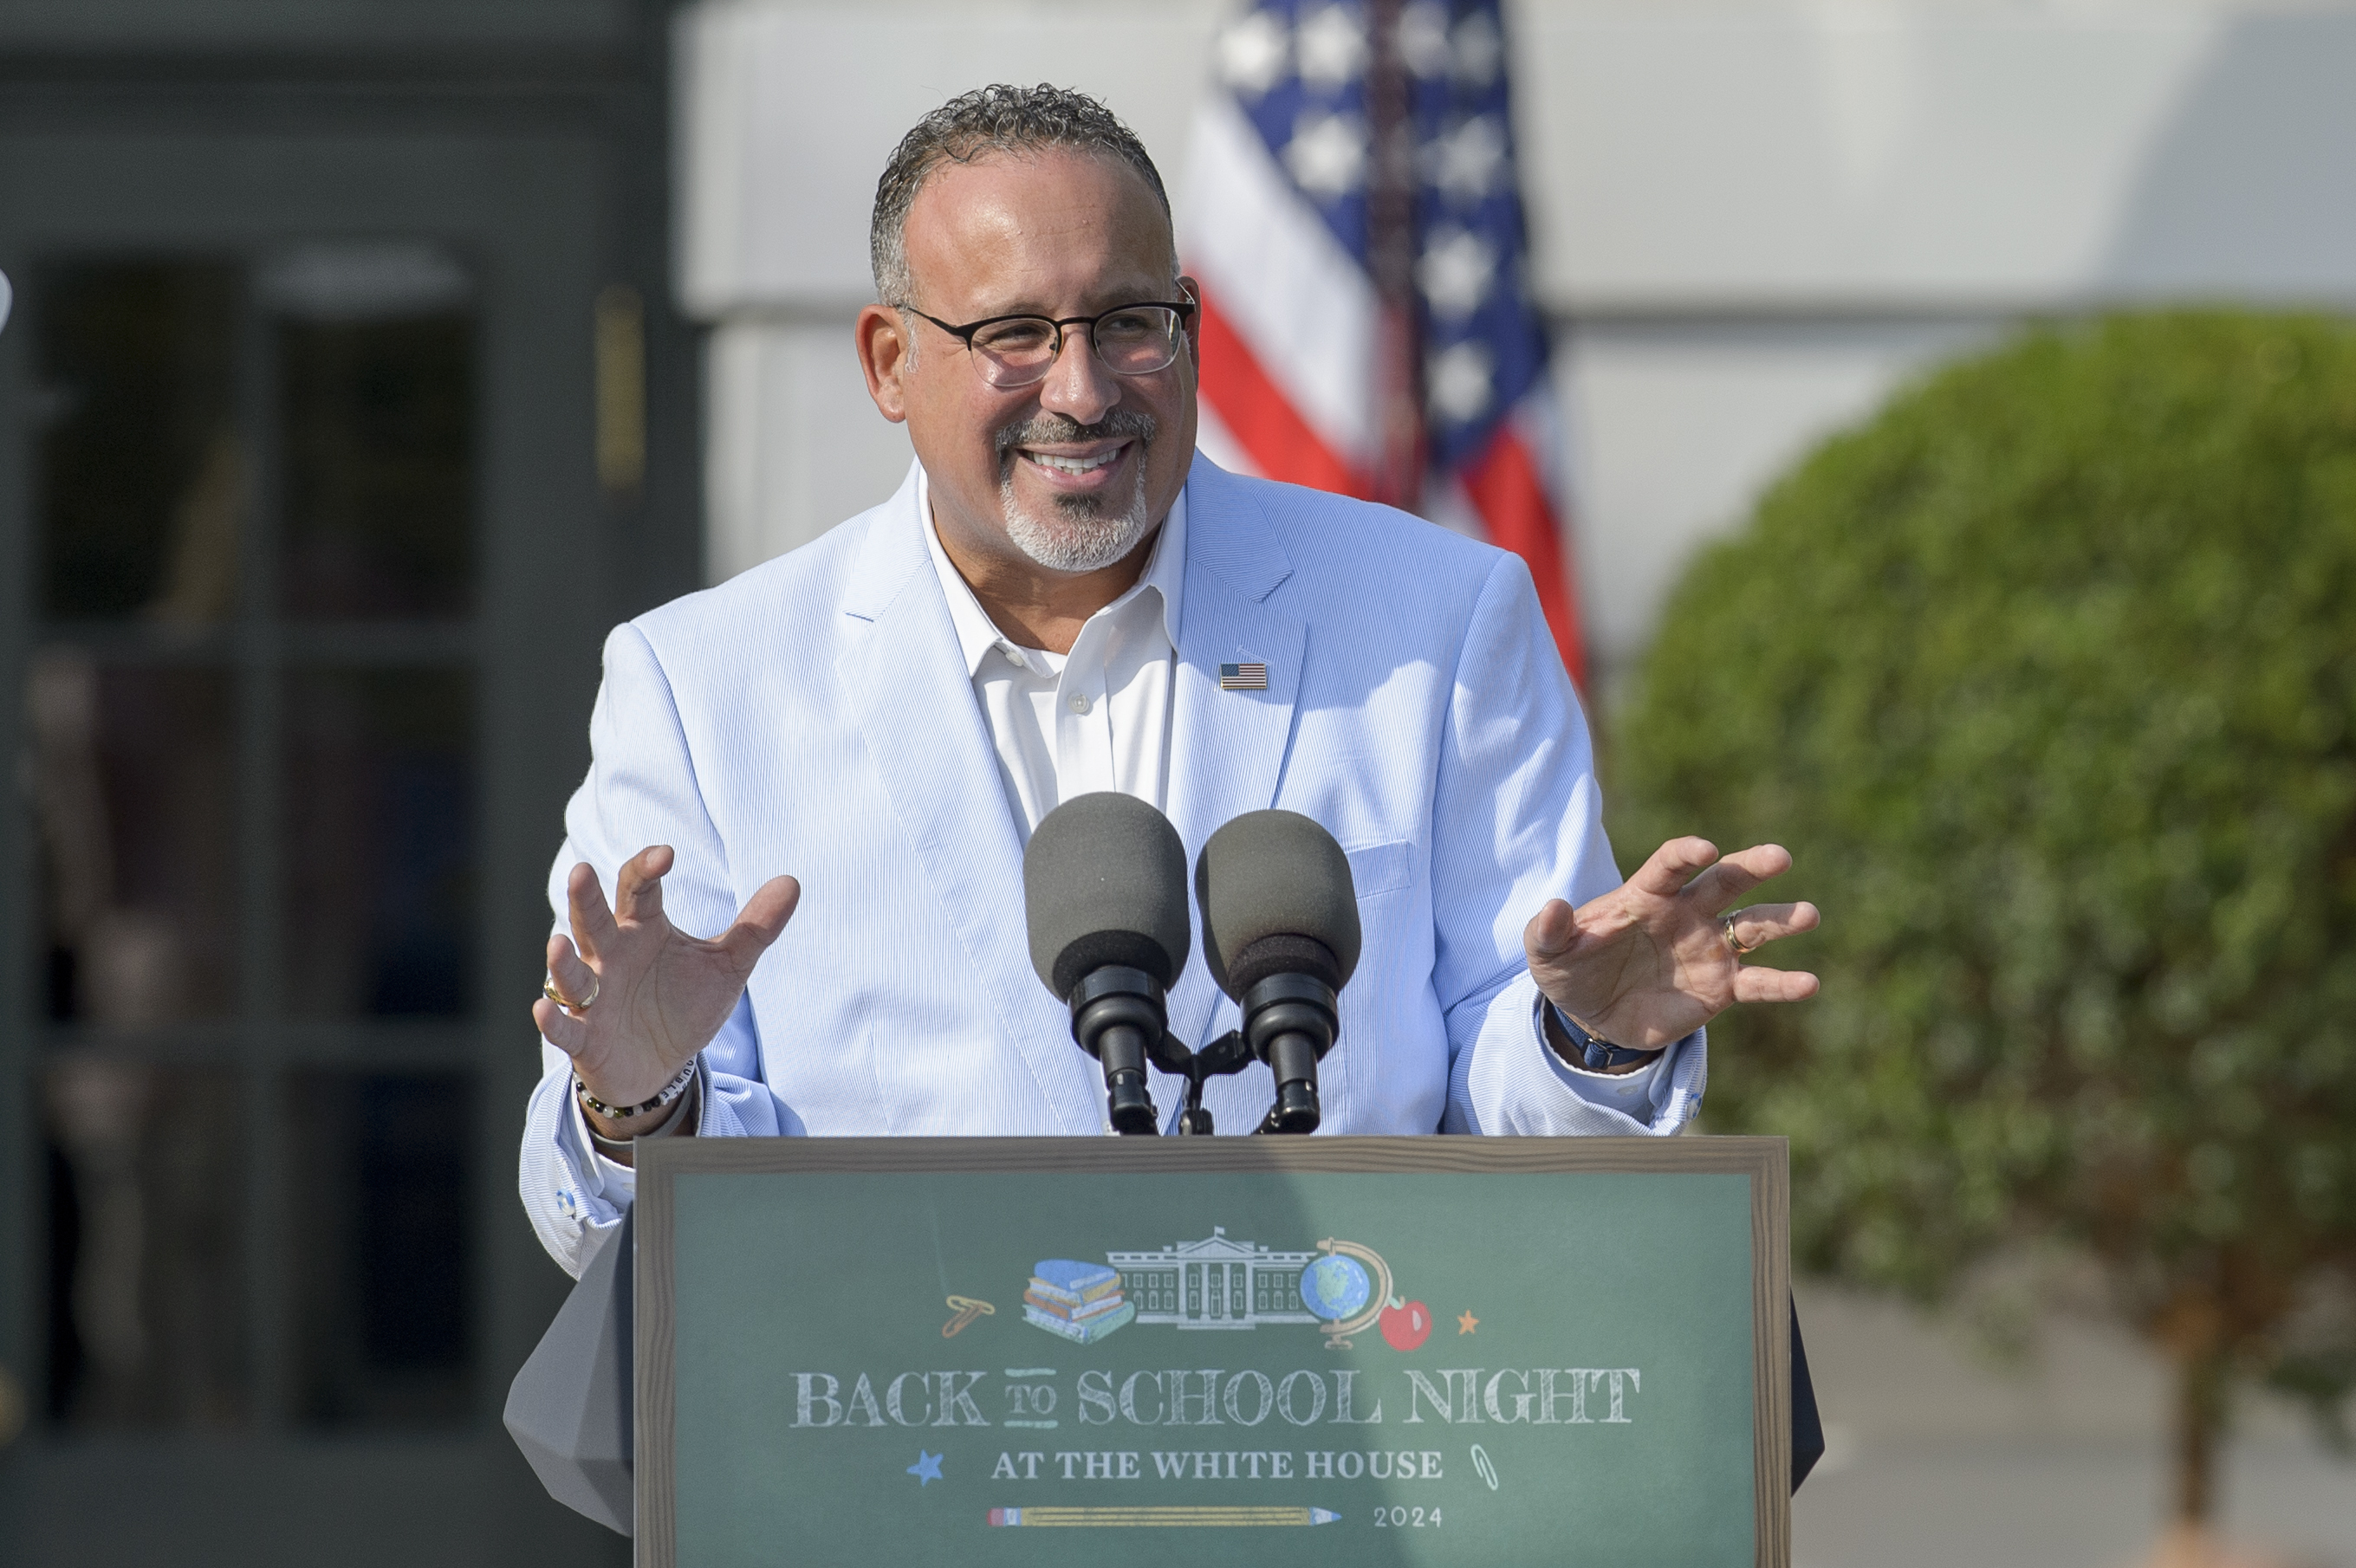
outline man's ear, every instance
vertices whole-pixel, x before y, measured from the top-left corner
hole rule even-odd
[[[1190,276],[1181,274],[1177,281],[1184,297],[1194,302],[1196,308],[1185,317],[1183,329],[1187,339],[1190,361],[1199,376],[1200,368],[1200,336],[1202,317],[1202,291],[1199,283]]]
[[[883,416],[894,423],[905,422],[906,399],[903,379],[913,358],[913,347],[902,312],[876,303],[862,309],[854,327],[856,347],[870,396]]]

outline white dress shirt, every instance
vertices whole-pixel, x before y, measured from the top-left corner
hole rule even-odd
[[[1186,539],[1186,505],[1183,492],[1170,510],[1138,581],[1085,622],[1068,655],[1019,645],[993,623],[940,544],[925,480],[918,479],[927,544],[973,688],[997,754],[1003,786],[1024,843],[1044,817],[1066,798],[1104,791],[1123,793],[1166,811],[1173,668],[1181,622]]]

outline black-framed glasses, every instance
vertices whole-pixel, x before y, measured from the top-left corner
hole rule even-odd
[[[1062,353],[1066,328],[1086,327],[1096,356],[1110,371],[1126,376],[1143,376],[1163,369],[1175,361],[1183,340],[1183,325],[1196,307],[1192,299],[1177,302],[1142,302],[1122,305],[1095,315],[1056,319],[1033,315],[999,316],[963,325],[950,324],[905,304],[898,305],[963,341],[988,384],[1004,390],[1042,381]]]

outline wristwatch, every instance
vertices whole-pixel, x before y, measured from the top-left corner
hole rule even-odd
[[[1548,1000],[1548,1008],[1571,1042],[1581,1053],[1584,1066],[1590,1071],[1602,1071],[1638,1062],[1657,1055],[1661,1048],[1643,1049],[1622,1047],[1601,1040],[1580,1024],[1559,1007]]]

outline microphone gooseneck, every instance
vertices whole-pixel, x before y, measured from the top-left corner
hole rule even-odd
[[[1044,984],[1071,1008],[1074,1040],[1103,1067],[1109,1122],[1119,1134],[1150,1136],[1159,1132],[1159,1115],[1148,1091],[1146,1062],[1164,1046],[1167,991],[1183,967],[1191,946],[1183,845],[1161,812],[1131,796],[1108,792],[1078,795],[1048,814],[1033,835],[1023,859],[1028,937],[1033,968]]]
[[[1277,1093],[1262,1131],[1312,1133],[1323,1120],[1317,1083],[1318,1062],[1333,1045],[1338,1030],[1338,992],[1355,971],[1362,943],[1355,891],[1345,854],[1333,837],[1310,817],[1279,809],[1237,816],[1207,841],[1195,868],[1195,891],[1202,915],[1204,954],[1216,983],[1242,1008],[1242,1036],[1253,1057],[1269,1066]]]

